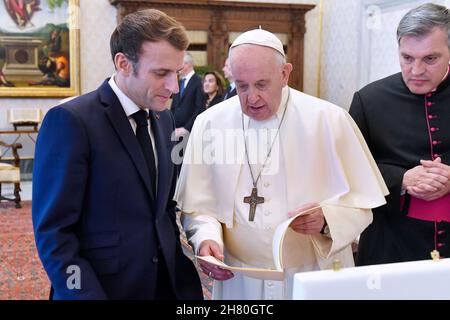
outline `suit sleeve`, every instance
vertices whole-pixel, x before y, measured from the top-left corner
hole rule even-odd
[[[177,223],[176,210],[177,203],[173,198],[177,181],[178,173],[178,166],[174,165],[172,161],[173,169],[173,173],[169,195],[166,208],[166,212],[169,216],[170,220],[173,225],[175,232],[176,239],[179,240],[180,234],[179,228]],[[168,112],[172,126],[167,139],[171,141],[171,134],[175,129],[175,121],[172,113]],[[173,140],[172,149],[175,145],[177,143]]]
[[[76,233],[76,228],[81,222],[82,213],[86,187],[89,176],[89,146],[87,134],[80,120],[70,111],[60,107],[56,107],[48,112],[41,127],[36,146],[33,179],[33,198],[32,211],[35,240],[40,258],[51,282],[56,299],[106,299],[107,297],[90,263],[80,255],[80,242]]]
[[[387,199],[390,206],[399,211],[400,209],[400,196],[403,177],[407,170],[406,168],[379,160],[375,153],[374,157],[377,164],[389,190],[390,194]],[[349,112],[352,117],[358,126],[368,145],[370,150],[374,153],[374,143],[382,143],[382,141],[372,141],[370,134],[370,130],[382,130],[382,128],[370,128],[369,119],[366,115],[362,98],[358,91],[354,95]]]

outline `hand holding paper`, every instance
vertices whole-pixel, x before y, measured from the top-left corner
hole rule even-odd
[[[234,275],[231,271],[221,268],[220,265],[224,258],[222,251],[219,245],[215,241],[211,240],[204,240],[200,245],[199,252],[199,256],[203,256],[212,258],[212,261],[221,263],[212,263],[208,260],[200,259],[203,257],[200,257],[199,264],[203,272],[213,279],[222,281],[227,280],[233,277]]]

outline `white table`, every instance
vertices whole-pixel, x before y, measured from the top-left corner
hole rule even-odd
[[[296,300],[321,299],[336,299],[340,300],[347,299],[361,300],[396,299],[450,299],[450,258],[437,261],[430,260],[376,265],[342,269],[338,271],[328,270],[298,273],[294,275],[293,292],[292,298]]]

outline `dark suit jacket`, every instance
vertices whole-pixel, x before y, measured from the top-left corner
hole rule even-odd
[[[44,119],[36,145],[33,182],[33,220],[36,243],[40,257],[51,282],[55,299],[154,299],[158,264],[165,260],[169,279],[167,284],[179,299],[202,299],[202,293],[199,277],[193,264],[182,252],[175,217],[175,204],[172,200],[176,178],[170,155],[172,144],[170,136],[174,128],[173,120],[169,111],[162,112],[157,116],[151,112],[155,124],[153,129],[158,157],[158,179],[157,198],[153,198],[145,161],[140,147],[127,117],[118,99],[106,80],[99,89],[50,110]],[[81,289],[68,289],[67,282],[74,282],[70,276],[76,275],[70,265],[80,269]]]
[[[194,74],[189,81],[181,98],[179,93],[174,95],[172,101],[171,110],[174,116],[176,128],[183,127],[190,132],[192,128],[194,121],[198,114],[205,110],[204,105],[204,97],[202,81],[200,77],[196,74]]]
[[[359,244],[357,265],[364,265],[429,259],[436,242],[445,244],[440,250],[442,256],[450,256],[450,223],[426,221],[411,218],[407,216],[408,211],[409,195],[400,196],[403,177],[406,171],[420,164],[421,159],[431,160],[431,150],[440,155],[443,163],[450,164],[450,77],[443,81],[434,92],[428,95],[420,95],[411,93],[402,79],[401,72],[374,82],[355,93],[349,112],[359,127],[391,193],[386,198],[387,204],[373,210],[373,223],[362,233]],[[439,141],[435,146],[432,141]]]
[[[208,105],[207,106],[207,101],[208,97],[209,96],[205,95],[205,99],[204,106],[205,104],[205,109],[209,108],[223,101],[223,96],[216,94],[216,96],[212,99]]]
[[[236,88],[235,86],[232,90],[230,86],[226,89],[224,96],[223,94],[223,100],[226,100],[236,95],[237,93]]]

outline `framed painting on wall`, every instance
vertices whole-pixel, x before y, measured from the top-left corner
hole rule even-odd
[[[79,57],[79,0],[0,0],[0,97],[68,97],[80,94]]]

